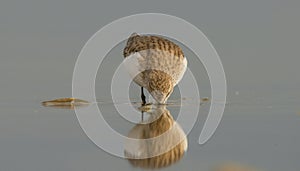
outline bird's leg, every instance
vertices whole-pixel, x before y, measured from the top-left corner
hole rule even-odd
[[[144,120],[144,112],[142,110],[141,115],[142,113],[141,118],[142,123]]]
[[[145,105],[146,103],[146,98],[144,94],[143,87],[141,87],[141,95],[142,101],[142,105]]]

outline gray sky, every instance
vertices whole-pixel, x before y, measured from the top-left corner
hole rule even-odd
[[[149,1],[144,2],[136,1],[109,1],[105,2],[95,1],[75,1],[61,0],[47,1],[20,0],[18,1],[2,1],[0,7],[0,34],[1,38],[0,47],[2,61],[39,59],[48,60],[45,58],[68,59],[69,63],[64,65],[71,69],[82,46],[98,29],[116,19],[132,14],[146,12],[158,12],[170,14],[185,19],[200,28],[214,45],[220,56],[224,66],[229,85],[241,87],[250,86],[260,86],[264,85],[276,87],[283,87],[287,86],[296,88],[300,81],[298,64],[300,63],[299,52],[300,37],[299,6],[299,1],[258,0],[250,1],[229,0],[200,2],[196,1],[181,1],[177,0],[157,2]]]
[[[73,111],[40,107],[40,101],[71,96],[72,73],[79,52],[89,38],[102,27],[119,18],[138,13],[153,12],[170,14],[184,19],[196,26],[207,36],[217,51],[223,63],[228,83],[229,103],[226,107],[224,117],[213,139],[203,146],[198,146],[197,141],[205,115],[201,114],[200,122],[189,135],[189,149],[186,156],[176,165],[165,170],[185,170],[193,165],[202,170],[220,162],[232,160],[257,166],[263,170],[299,170],[299,114],[299,110],[300,60],[299,56],[300,34],[300,0],[211,0],[203,2],[196,0],[130,1],[124,0],[120,1],[110,0],[105,2],[94,0],[1,0],[0,5],[0,132],[0,170],[73,170],[132,170],[127,161],[110,155],[99,149],[89,140],[80,127]],[[127,132],[131,125],[115,116],[119,113],[114,111],[113,105],[103,105],[106,118],[118,130]],[[109,54],[116,57],[106,61],[107,65],[98,71],[105,70],[117,65],[122,59],[122,54],[116,49]],[[100,82],[97,91],[97,98],[103,98],[102,92],[109,92],[109,87]],[[176,114],[177,108],[169,110]],[[235,95],[234,91],[240,91],[239,95]],[[204,113],[208,108],[204,104]]]

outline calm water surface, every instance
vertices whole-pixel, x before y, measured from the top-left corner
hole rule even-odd
[[[298,159],[300,153],[299,146],[300,142],[299,129],[300,116],[299,112],[298,95],[296,91],[290,90],[281,94],[272,90],[267,90],[259,93],[254,91],[239,91],[238,96],[234,93],[230,94],[222,122],[213,137],[204,145],[196,144],[210,104],[207,102],[201,105],[199,116],[197,124],[188,135],[189,148],[181,160],[162,170],[183,170],[187,168],[200,168],[197,170],[209,170],[214,167],[228,162],[232,162],[266,170],[296,170],[300,167]],[[56,96],[60,98],[59,93],[48,92],[48,96],[43,96],[38,93],[34,93],[30,96],[21,96],[16,99],[2,99],[1,103],[0,128],[1,141],[0,149],[1,153],[0,157],[1,169],[6,170],[68,170],[73,171],[78,170],[141,170],[137,167],[133,167],[126,159],[115,157],[103,151],[93,144],[83,132],[78,122],[74,111],[66,109],[47,108],[40,105],[40,101]],[[108,102],[100,105],[104,117],[113,128],[122,134],[126,135],[134,125],[121,118],[115,110],[113,104]],[[176,118],[180,106],[169,106],[170,113]],[[195,104],[182,106],[183,113],[188,115],[190,110]],[[41,87],[33,85],[37,90]],[[63,88],[66,92],[70,90]]]
[[[41,101],[72,96],[72,75],[76,59],[82,47],[91,36],[103,26],[119,18],[137,13],[150,12],[166,13],[183,18],[201,29],[212,43],[218,52],[223,63],[228,82],[228,99],[222,121],[214,135],[206,144],[200,146],[197,142],[210,105],[208,101],[201,105],[197,122],[193,129],[187,136],[188,148],[181,160],[162,170],[178,171],[196,170],[207,171],[227,163],[239,164],[267,171],[300,171],[300,108],[299,45],[300,36],[299,11],[300,1],[276,1],[272,0],[258,1],[210,1],[204,2],[175,0],[156,3],[148,1],[144,3],[121,1],[94,2],[78,1],[38,1],[25,0],[21,1],[4,1],[0,3],[0,129],[0,171],[91,171],[108,170],[121,171],[141,170],[141,168],[132,166],[128,160],[112,156],[99,148],[83,133],[73,110],[41,107]],[[98,73],[96,81],[96,96],[105,119],[115,130],[126,136],[135,125],[118,116],[110,97],[110,83],[114,70],[122,60],[123,41],[108,54]],[[183,46],[190,67],[196,76],[201,97],[210,97],[209,81],[202,65],[187,48]],[[139,88],[132,83],[129,94],[133,102],[140,98]],[[188,115],[197,104],[182,105],[182,113]],[[180,106],[167,106],[174,119],[178,116]],[[179,95],[177,88],[169,100],[179,100]],[[121,104],[129,103],[120,99]]]

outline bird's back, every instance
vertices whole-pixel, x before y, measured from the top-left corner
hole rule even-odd
[[[129,71],[134,78],[134,81],[140,85],[140,86],[144,86],[147,75],[146,76],[145,71],[148,73],[153,70],[166,73],[171,76],[174,86],[180,81],[186,69],[187,61],[180,47],[171,41],[167,39],[157,36],[142,35],[132,34],[129,38],[123,52],[125,59],[131,58],[128,65]],[[141,73],[136,75],[136,72]]]
[[[150,35],[138,35],[135,33],[129,37],[129,38],[123,52],[124,57],[126,57],[135,52],[137,52],[150,49],[155,50],[164,51],[169,53],[170,54],[179,58],[184,58],[184,56],[183,52],[180,47],[171,41],[162,37]]]

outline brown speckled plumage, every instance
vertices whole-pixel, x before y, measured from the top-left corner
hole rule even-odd
[[[165,93],[168,93],[171,89],[173,86],[172,82],[168,81],[172,79],[170,75],[169,75],[164,72],[157,70],[148,70],[144,73],[148,73],[147,74],[149,81],[149,83],[148,88],[150,92],[154,91],[155,90],[160,90]]]
[[[135,33],[128,39],[127,44],[123,52],[124,57],[126,57],[130,55],[132,53],[150,49],[165,51],[175,56],[180,58],[184,58],[184,56],[183,52],[179,46],[169,40],[162,37],[156,36],[150,35],[152,36],[146,35],[138,35]]]
[[[135,64],[130,64],[129,68],[137,68],[135,72],[139,74],[132,74],[134,78],[133,79],[136,83],[142,87],[146,88],[150,93],[156,90],[162,93],[162,96],[167,96],[173,91],[173,87],[180,81],[185,71],[187,63],[186,59],[184,56],[183,52],[179,46],[169,40],[162,37],[156,36],[142,35],[138,35],[134,33],[129,38],[123,52],[125,59],[130,58],[135,58],[132,63],[137,63]],[[154,93],[150,95],[155,96]]]

